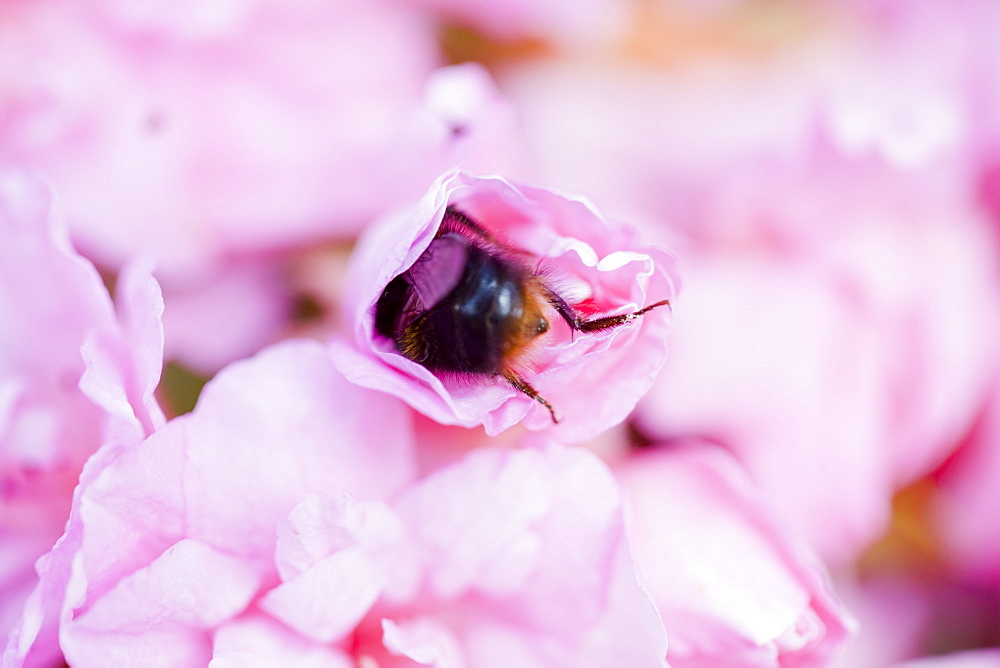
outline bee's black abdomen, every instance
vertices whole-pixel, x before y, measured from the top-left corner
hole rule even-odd
[[[449,294],[413,324],[420,328],[420,335],[436,342],[422,363],[430,369],[485,374],[496,374],[500,372],[504,356],[513,337],[519,330],[524,311],[523,278],[521,267],[471,245],[461,280]]]
[[[403,354],[431,370],[495,375],[501,373],[505,354],[521,330],[525,307],[523,287],[526,270],[518,264],[494,255],[471,243],[466,250],[461,276],[453,289],[428,309],[418,304],[416,312],[406,313],[407,308],[414,308],[415,290],[408,272],[396,277],[385,289],[376,306],[375,315],[375,328],[378,333],[392,339]]]

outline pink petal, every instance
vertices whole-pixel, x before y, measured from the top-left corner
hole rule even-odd
[[[189,533],[242,554],[267,555],[273,550],[274,526],[309,492],[330,490],[345,491],[363,498],[383,498],[411,477],[410,424],[404,408],[387,396],[359,391],[336,372],[322,347],[312,342],[292,341],[270,348],[250,360],[234,364],[207,385],[186,434],[187,465],[185,491]],[[240,498],[240,504],[230,503],[231,498]]]
[[[685,665],[707,665],[740,657],[751,665],[779,660],[785,665],[811,665],[825,661],[846,638],[853,622],[839,606],[817,561],[781,531],[736,463],[723,451],[710,445],[696,444],[663,446],[626,460],[618,471],[629,500],[629,537],[638,567],[658,606],[671,641],[669,658]]]
[[[215,633],[213,641],[213,653],[209,668],[266,668],[278,665],[292,665],[303,668],[350,668],[357,664],[347,655],[338,649],[319,646],[296,634],[281,624],[262,615],[249,615],[223,624]]]
[[[436,472],[401,497],[397,504],[399,514],[422,549],[435,591],[440,596],[453,597],[465,594],[470,587],[493,594],[504,595],[522,590],[526,585],[526,578],[537,566],[541,540],[534,528],[549,509],[544,463],[540,453],[529,451],[516,454],[493,450],[473,451],[458,465]]]
[[[77,618],[62,634],[63,648],[70,662],[87,662],[109,645],[119,661],[131,656],[134,661],[162,648],[165,640],[173,635],[188,639],[189,646],[196,639],[199,629],[207,630],[242,611],[261,584],[259,574],[240,559],[220,552],[198,541],[182,540],[170,548],[148,566],[123,578]],[[173,647],[181,648],[184,643],[174,643]]]
[[[462,652],[456,639],[447,626],[440,621],[431,617],[417,617],[398,622],[388,619],[382,619],[383,642],[390,653],[408,658],[419,664],[433,666],[437,668],[460,668],[466,664],[462,657]]]
[[[302,573],[270,590],[260,600],[260,607],[299,632],[321,643],[337,642],[349,633],[367,613],[379,596],[383,579],[362,547],[348,547],[324,558]]]
[[[433,240],[427,250],[409,270],[414,289],[424,308],[432,308],[456,286],[463,272],[467,259],[468,242],[461,237],[448,236]]]
[[[364,501],[360,502],[348,496],[337,499],[319,494],[309,496],[294,508],[289,515],[278,524],[275,562],[282,580],[287,581],[301,574],[324,558],[353,545],[359,545],[377,551],[384,546],[394,544],[401,540],[403,529],[394,512],[383,502]]]
[[[240,612],[251,599],[260,583],[260,575],[243,561],[195,540],[185,539],[175,544],[147,566],[123,578],[100,599],[79,615],[77,629],[94,633],[113,632],[136,635],[156,626],[210,628]]]
[[[662,627],[653,605],[637,581],[622,530],[617,488],[607,469],[594,456],[579,449],[551,446],[538,450],[475,450],[459,463],[432,474],[398,501],[399,514],[411,529],[434,596],[464,610],[462,628],[457,633],[472,665],[505,665],[503,661],[526,660],[525,665],[662,665],[666,647]]]
[[[118,309],[123,331],[93,336],[80,348],[87,367],[80,381],[81,390],[108,413],[116,416],[120,424],[117,429],[135,429],[139,437],[147,436],[165,423],[165,418],[153,394],[158,383],[163,362],[163,328],[162,323],[163,301],[159,286],[146,265],[135,263],[123,270],[118,282]]]

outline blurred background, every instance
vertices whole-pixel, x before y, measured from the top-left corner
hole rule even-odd
[[[630,224],[678,255],[684,280],[666,369],[610,449],[663,447],[695,436],[735,453],[784,524],[820,555],[861,629],[837,665],[878,666],[929,655],[1000,645],[1000,5],[984,0],[573,0],[404,0],[147,2],[6,0],[0,3],[0,166],[35,169],[52,182],[78,250],[99,266],[110,288],[128,263],[151,259],[164,291],[167,362],[159,393],[173,415],[191,410],[201,386],[224,365],[288,336],[328,337],[338,331],[343,269],[354,241],[373,220],[418,198],[439,174],[456,166],[588,197],[607,217]]]

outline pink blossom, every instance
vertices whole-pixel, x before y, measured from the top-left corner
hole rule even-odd
[[[482,178],[460,172],[443,175],[416,207],[381,221],[358,245],[345,291],[352,297],[346,306],[360,351],[352,352],[343,344],[337,360],[342,372],[354,382],[399,396],[422,413],[443,424],[482,425],[493,435],[523,420],[530,430],[548,429],[554,422],[546,408],[505,382],[486,376],[469,378],[439,377],[399,353],[393,342],[374,331],[374,306],[391,279],[414,265],[434,238],[448,207],[453,206],[509,246],[523,251],[569,303],[586,303],[587,315],[630,313],[658,301],[672,298],[679,285],[673,257],[663,250],[641,244],[631,229],[607,224],[585,201],[566,197],[540,188],[516,185],[499,178]],[[554,312],[545,314],[551,328],[539,337],[527,356],[528,380],[563,419],[554,432],[563,440],[580,440],[622,421],[651,383],[666,354],[666,334],[670,319],[670,310],[661,307],[628,325],[594,334],[574,333]]]
[[[756,183],[745,209],[759,207],[762,223],[779,235],[773,246],[766,235],[753,246],[705,248],[688,256],[689,299],[679,299],[675,357],[644,402],[638,419],[655,435],[699,434],[720,440],[740,456],[780,513],[832,562],[847,561],[886,528],[891,493],[939,465],[969,427],[997,369],[996,329],[998,300],[992,242],[976,212],[958,197],[931,194],[922,176],[905,178],[879,166],[823,157],[802,180],[796,176],[769,195],[770,186]],[[791,228],[796,222],[808,225],[814,238]],[[927,197],[916,204],[914,194],[922,188]],[[812,213],[798,213],[807,200]],[[773,228],[788,225],[788,233]]]
[[[764,63],[732,62],[706,72],[684,68],[667,80],[657,72],[614,64],[592,67],[573,62],[514,71],[506,88],[522,108],[527,131],[548,181],[587,193],[608,210],[627,213],[650,238],[665,240],[683,258],[686,289],[678,300],[670,361],[637,412],[637,421],[653,440],[695,435],[721,441],[744,462],[774,508],[832,563],[848,563],[886,528],[892,493],[940,464],[969,428],[1000,364],[995,339],[998,305],[995,239],[969,191],[968,172],[974,134],[966,116],[968,61],[955,24],[944,24],[940,33],[914,30],[879,49],[880,41],[831,40],[813,48],[793,46]],[[914,26],[934,25],[923,13]],[[739,122],[733,122],[734,100],[739,100]]]
[[[294,283],[292,251],[326,239],[349,240],[384,208],[417,198],[440,172],[465,162],[488,171],[504,170],[520,159],[513,114],[483,69],[473,65],[435,70],[441,60],[430,20],[391,2],[279,3],[268,0],[178,9],[175,3],[147,2],[141,8],[100,1],[77,3],[54,0],[42,3],[12,2],[0,7],[0,94],[4,112],[0,122],[0,162],[42,170],[62,194],[74,240],[85,255],[112,272],[137,254],[151,257],[167,297],[167,355],[206,375],[286,335],[295,300],[305,287]],[[221,333],[212,315],[227,312],[227,326]]]
[[[656,602],[670,638],[669,659],[673,666],[824,666],[849,636],[854,622],[837,601],[820,562],[782,528],[735,460],[721,448],[698,442],[654,447],[630,457],[616,468],[626,498],[629,540],[639,571]]]
[[[167,297],[167,355],[206,375],[287,335],[295,301],[308,287],[294,283],[294,251],[319,240],[348,240],[385,208],[419,197],[438,174],[459,164],[513,174],[524,168],[514,114],[483,69],[473,64],[434,70],[441,61],[431,20],[392,2],[280,3],[264,0],[180,11],[174,3],[144,3],[141,8],[100,1],[79,4],[55,0],[42,3],[13,2],[0,9],[0,94],[5,102],[0,128],[1,162],[42,169],[62,193],[74,239],[87,256],[113,272],[135,254],[151,256]],[[221,333],[212,315],[225,310],[228,325]]]
[[[0,47],[7,64],[0,85],[8,104],[0,135],[6,160],[45,170],[64,197],[74,235],[96,261],[116,268],[135,252],[154,255],[164,275],[184,270],[228,252],[264,248],[354,232],[386,201],[389,185],[380,177],[400,125],[419,100],[423,77],[438,64],[430,27],[414,15],[379,2],[299,3],[249,2],[181,12],[174,3],[144,3],[141,10],[107,2],[79,4],[60,2],[4,3]]]
[[[350,237],[392,197],[418,196],[437,173],[429,170],[418,185],[387,179],[394,147],[421,95],[423,79],[439,62],[430,24],[408,11],[379,2],[277,3],[267,0],[211,6],[155,2],[136,7],[103,1],[10,2],[0,8],[0,92],[4,108],[0,128],[0,162],[42,170],[61,194],[74,240],[89,259],[115,272],[135,255],[151,256],[167,296],[169,355],[207,374],[280,338],[296,287],[260,277],[282,277],[287,247],[330,237]],[[207,310],[231,312],[225,332],[204,325]]]
[[[158,287],[147,271],[136,265],[126,270],[119,281],[117,312],[95,268],[71,249],[63,221],[46,186],[35,178],[16,173],[0,174],[0,321],[4,322],[0,352],[0,544],[3,548],[0,563],[0,636],[6,637],[35,581],[34,561],[50,549],[63,530],[69,512],[71,496],[83,463],[107,437],[130,435],[136,441],[163,423],[163,416],[151,394],[160,376],[162,337],[158,319],[162,306]]]
[[[276,656],[327,665],[354,665],[368,657],[385,666],[410,660],[444,666],[471,665],[662,665],[666,647],[658,614],[636,579],[626,545],[617,488],[607,468],[586,452],[557,446],[512,451],[489,447],[423,477],[415,476],[410,409],[392,397],[352,385],[336,372],[327,352],[315,343],[292,340],[228,367],[207,386],[194,413],[173,420],[142,444],[96,463],[78,495],[64,545],[76,543],[52,562],[52,577],[68,583],[39,595],[41,609],[60,609],[59,641],[69,664],[127,663],[155,655],[171,665],[234,665]]]

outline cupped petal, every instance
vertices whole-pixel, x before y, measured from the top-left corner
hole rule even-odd
[[[673,298],[680,285],[674,259],[668,252],[642,244],[632,230],[607,224],[587,202],[537,188],[516,185],[497,177],[479,178],[460,171],[443,175],[415,207],[384,219],[363,238],[353,257],[347,292],[354,296],[348,307],[360,355],[338,354],[338,365],[347,377],[363,385],[396,394],[439,423],[469,426],[483,424],[489,434],[496,434],[521,421],[533,431],[554,426],[547,409],[499,377],[502,369],[461,377],[445,373],[437,375],[397,352],[395,342],[376,333],[373,320],[376,306],[388,281],[412,267],[427,249],[443,221],[449,205],[481,225],[490,238],[475,239],[507,262],[521,262],[542,283],[570,304],[582,318],[629,313],[656,302]],[[670,321],[670,308],[661,307],[627,324],[597,332],[574,332],[547,303],[548,295],[538,292],[550,330],[536,339],[527,351],[503,362],[522,375],[553,405],[562,422],[552,432],[564,441],[582,440],[621,421],[651,384],[666,355],[666,337]]]

